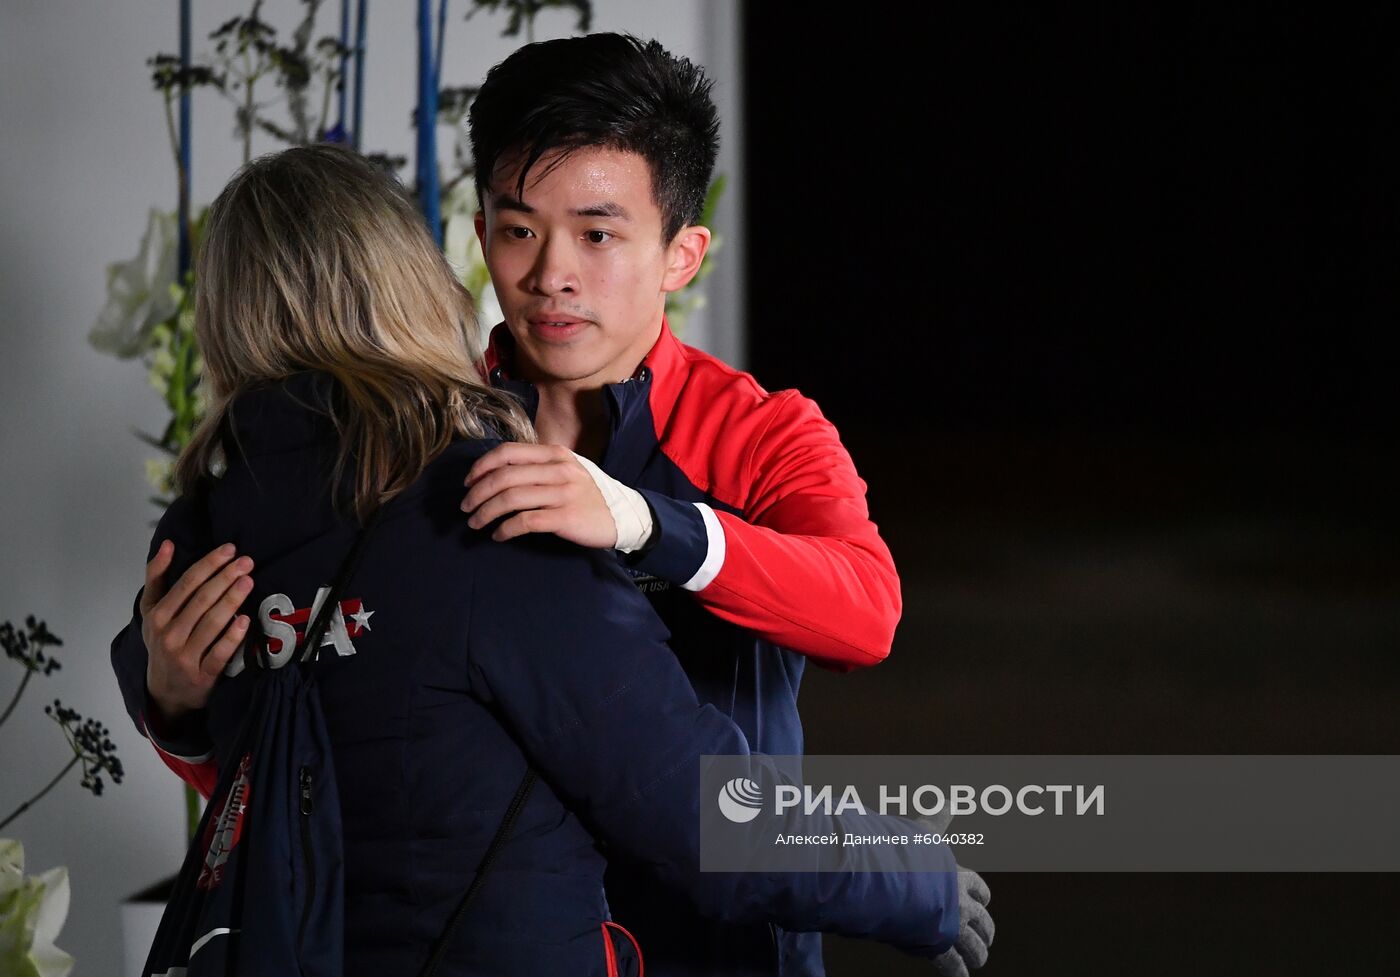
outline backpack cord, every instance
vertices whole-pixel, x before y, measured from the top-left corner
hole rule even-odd
[[[379,507],[374,512],[359,534],[352,548],[343,561],[320,609],[306,636],[304,657],[300,664],[304,666],[303,672],[309,672],[332,616],[338,608],[343,590],[353,575],[362,557],[367,542],[379,522],[384,507]]]
[[[529,768],[520,783],[492,840],[477,869],[476,874],[440,938],[432,954],[421,973],[421,977],[431,977],[436,971],[444,957],[471,901],[483,885],[489,869],[511,834],[514,824],[526,802],[537,775],[533,768]]]
[[[524,807],[537,776],[534,768],[529,768],[519,784],[501,822],[478,866],[474,877],[437,944],[422,973],[426,977],[435,973],[445,955],[470,903],[482,886],[492,865],[511,834],[516,820]],[[368,540],[379,521],[384,508],[380,507],[372,514],[340,568],[327,596],[307,634],[307,655],[314,655],[313,649],[317,649],[331,618],[339,604],[341,593],[358,566]],[[308,658],[300,664],[309,672],[312,658]]]

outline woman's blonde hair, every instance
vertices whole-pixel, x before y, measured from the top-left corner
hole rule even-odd
[[[421,217],[394,176],[357,154],[328,144],[293,148],[244,165],[209,209],[196,265],[196,333],[202,352],[209,405],[205,418],[176,463],[176,485],[186,492],[208,473],[221,444],[220,431],[235,398],[248,389],[307,371],[323,371],[338,381],[340,410],[327,409],[341,437],[331,485],[338,486],[348,465],[355,465],[354,509],[359,519],[406,487],[456,437],[494,436],[532,442],[535,434],[517,401],[484,383],[478,364],[481,354],[473,301],[433,242]]]

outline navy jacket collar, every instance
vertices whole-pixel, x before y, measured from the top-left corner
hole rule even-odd
[[[275,381],[260,384],[238,393],[230,406],[227,429],[245,456],[251,457],[301,448],[313,443],[335,438],[336,430],[331,415],[335,402],[336,382],[329,373],[306,371]]]
[[[629,379],[606,385],[604,389],[610,424],[609,437],[600,466],[611,475],[624,481],[644,464],[649,447],[653,445],[674,400],[674,395],[668,398],[660,391],[677,388],[674,378],[684,360],[683,348],[663,318],[660,336]],[[539,397],[535,385],[515,375],[515,343],[506,325],[502,322],[492,330],[484,359],[489,382],[494,386],[512,393],[521,399],[533,420]],[[665,384],[658,381],[658,375],[673,377],[672,382]]]

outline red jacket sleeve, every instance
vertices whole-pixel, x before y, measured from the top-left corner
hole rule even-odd
[[[147,694],[145,678],[148,653],[142,638],[142,620],[139,609],[140,592],[137,593],[131,622],[113,639],[111,654],[119,685],[129,713],[137,729],[151,744],[159,758],[184,781],[208,799],[217,785],[218,771],[211,741],[203,728],[203,712],[194,714],[177,729],[167,729],[154,722]]]
[[[741,519],[724,512],[716,513],[725,535],[725,559],[710,585],[697,593],[697,598],[719,616],[840,668],[875,664],[887,657],[902,608],[900,585],[891,554],[869,517],[865,487],[835,430],[813,402],[791,391],[770,400],[773,417],[754,446],[743,481],[750,487]]]
[[[709,493],[742,513],[738,516],[703,505],[682,503],[643,490],[655,513],[659,537],[655,551],[637,564],[690,590],[713,614],[838,670],[875,664],[887,657],[902,608],[899,580],[889,551],[869,517],[865,488],[833,425],[824,418],[814,402],[791,390],[766,398],[741,423],[731,417],[726,424],[731,446],[737,433],[750,428],[737,455],[727,447],[719,464],[709,458],[716,479]]]
[[[194,755],[178,752],[179,747],[166,741],[155,724],[151,723],[146,714],[142,713],[138,718],[138,726],[153,746],[161,760],[187,784],[195,789],[206,801],[210,799],[217,785],[219,771],[212,749]]]

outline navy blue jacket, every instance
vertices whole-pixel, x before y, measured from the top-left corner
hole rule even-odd
[[[663,319],[658,339],[630,379],[604,387],[610,434],[599,464],[606,473],[643,494],[656,517],[653,540],[644,552],[621,559],[672,635],[670,643],[700,698],[733,719],[756,752],[797,756],[805,751],[797,698],[808,658],[840,671],[875,664],[888,654],[902,607],[898,577],[889,551],[869,516],[862,482],[834,427],[812,401],[793,391],[769,393],[747,374],[679,341]],[[648,972],[657,977],[819,977],[824,973],[819,934],[701,917],[680,892],[657,892],[647,869],[616,856],[610,863],[606,887],[612,907],[647,947]],[[520,396],[533,411],[538,393],[514,372],[512,338],[504,325],[495,328],[486,356],[492,382]]]
[[[667,643],[668,632],[613,556],[543,537],[498,544],[468,528],[459,508],[466,471],[492,442],[457,442],[388,506],[315,667],[333,747],[345,835],[347,975],[413,974],[457,904],[528,763],[543,777],[462,929],[444,974],[606,974],[612,970],[603,852],[630,857],[660,887],[682,893],[695,912],[738,924],[833,931],[892,943],[929,957],[949,946],[958,929],[956,874],[900,873],[717,874],[698,872],[699,756],[750,753],[746,737],[725,712],[701,701]],[[216,544],[230,541],[256,561],[254,590],[244,609],[264,625],[256,638],[271,655],[288,651],[357,531],[330,503],[327,483],[337,435],[312,404],[329,394],[324,378],[306,374],[240,398],[232,418],[239,449],[204,501],[181,499],[163,516],[152,543],[175,539],[179,561],[169,579]],[[248,702],[251,671],[221,678],[191,737],[159,746],[195,764],[223,765]],[[129,712],[145,731],[145,655],[138,616],[113,642],[113,660]]]

